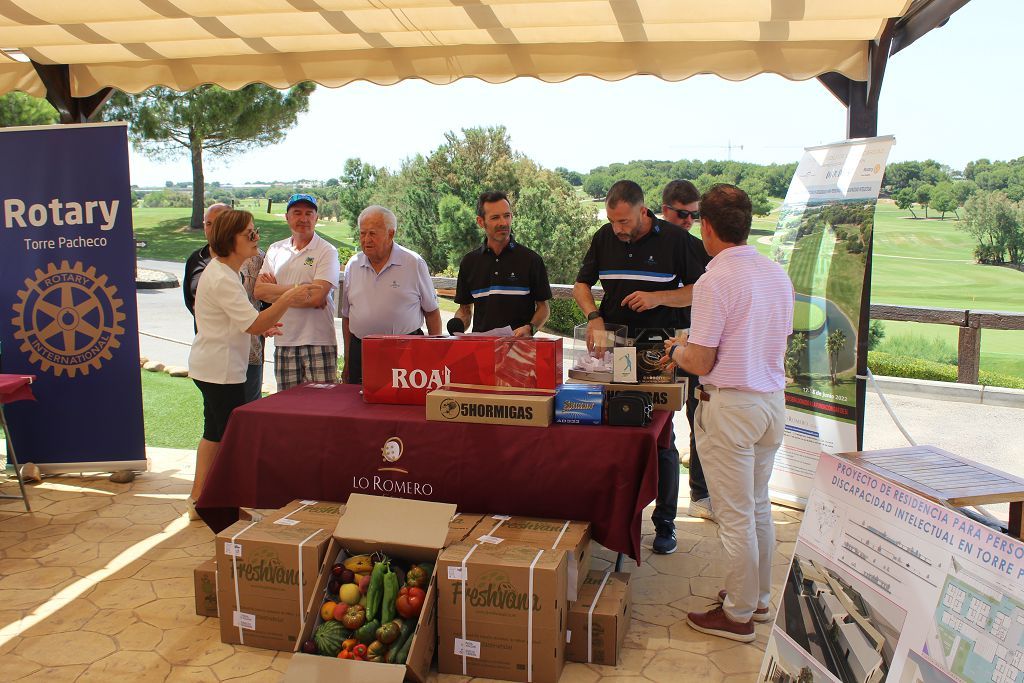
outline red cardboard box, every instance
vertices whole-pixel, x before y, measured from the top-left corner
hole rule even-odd
[[[427,392],[447,384],[470,384],[527,388],[554,389],[562,382],[562,338],[467,337],[427,337],[419,335],[369,335],[363,339],[363,397],[366,402],[417,405],[425,405]]]

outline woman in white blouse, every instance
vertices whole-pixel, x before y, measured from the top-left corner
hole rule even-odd
[[[320,289],[315,285],[303,285],[290,289],[262,312],[256,310],[248,299],[239,275],[241,265],[258,252],[259,235],[251,214],[245,211],[225,210],[215,219],[210,236],[210,246],[213,257],[201,276],[196,295],[195,310],[197,333],[189,355],[189,374],[202,393],[204,406],[204,432],[198,447],[195,477],[188,504],[190,517],[195,519],[194,502],[202,491],[205,477],[216,455],[231,411],[245,402],[244,387],[252,334],[276,335],[280,326],[279,320],[290,306],[307,301]]]

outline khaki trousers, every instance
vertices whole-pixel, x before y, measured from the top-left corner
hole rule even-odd
[[[768,607],[771,593],[771,568],[775,542],[768,488],[775,455],[782,442],[785,424],[784,392],[761,393],[703,385],[710,400],[700,402],[694,420],[695,436],[710,494],[713,512],[720,528],[720,536],[728,561],[724,587],[728,593],[723,608],[729,619],[740,622],[750,621],[755,607]]]

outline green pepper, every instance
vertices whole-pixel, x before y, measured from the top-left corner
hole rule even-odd
[[[381,561],[376,564],[371,574],[370,582],[367,594],[367,602],[366,607],[367,619],[372,621],[376,619],[380,616],[380,612],[383,594],[383,580],[384,574],[388,567],[387,561]]]
[[[366,623],[355,632],[355,637],[359,642],[367,645],[373,642],[376,638],[376,631],[381,626],[380,622],[376,620],[373,620]]]
[[[381,621],[386,624],[394,619],[396,614],[395,600],[399,591],[399,585],[397,574],[393,572],[388,568],[383,577],[383,591],[381,613]]]

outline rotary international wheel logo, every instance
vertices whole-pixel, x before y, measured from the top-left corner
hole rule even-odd
[[[126,316],[120,311],[124,301],[116,297],[117,287],[107,284],[107,275],[97,275],[94,266],[83,269],[81,261],[71,266],[67,260],[59,264],[49,263],[45,272],[36,268],[34,278],[25,279],[25,288],[17,293],[18,301],[12,306],[15,313],[12,323],[15,329],[14,336],[22,342],[20,350],[30,354],[30,361],[39,365],[42,371],[49,371],[58,377],[67,372],[68,377],[74,377],[77,373],[88,374],[90,368],[100,369],[104,360],[111,360],[111,350],[121,346],[118,338],[124,331],[122,324]]]

